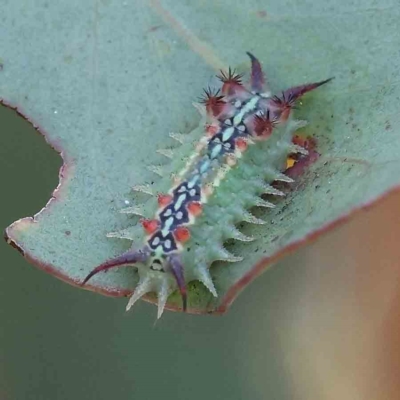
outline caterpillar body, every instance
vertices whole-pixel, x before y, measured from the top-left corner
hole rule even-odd
[[[214,91],[208,88],[202,100],[205,120],[200,138],[195,138],[196,144],[186,141],[185,135],[171,135],[192,151],[185,160],[175,158],[167,151],[162,152],[172,158],[171,171],[175,170],[172,181],[169,177],[162,178],[156,186],[157,199],[145,203],[138,214],[153,213],[152,217],[140,219],[144,234],[144,244],[139,248],[135,242],[130,249],[121,255],[106,261],[92,270],[83,281],[82,285],[99,272],[122,266],[135,266],[139,275],[139,282],[127,305],[127,310],[146,293],[156,292],[158,300],[158,319],[162,315],[168,296],[178,288],[181,295],[183,312],[187,307],[187,283],[194,280],[200,280],[213,295],[218,296],[208,269],[215,260],[234,262],[243,259],[229,253],[224,247],[224,242],[231,239],[246,241],[253,240],[240,232],[236,225],[243,221],[256,224],[264,223],[248,211],[254,207],[273,207],[274,205],[260,198],[263,193],[280,196],[284,194],[270,185],[276,181],[292,182],[284,173],[287,156],[297,153],[306,153],[305,149],[292,143],[292,139],[297,129],[304,125],[304,121],[295,121],[290,114],[296,101],[306,93],[330,81],[333,78],[287,89],[279,96],[273,96],[266,85],[260,62],[253,54],[247,52],[251,62],[250,85],[243,85],[241,74],[237,74],[234,70],[222,71],[218,77],[222,83],[221,89]],[[147,191],[143,186],[133,188],[139,191]]]

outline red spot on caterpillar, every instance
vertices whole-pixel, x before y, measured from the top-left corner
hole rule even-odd
[[[211,137],[218,133],[220,129],[219,125],[215,123],[210,123],[212,124],[206,124],[206,136]]]
[[[201,214],[202,210],[202,204],[199,202],[190,202],[187,207],[187,209],[191,215],[195,216],[196,217]]]
[[[190,232],[188,228],[181,226],[180,226],[176,228],[173,233],[177,241],[183,243],[189,240],[190,238]]]
[[[155,219],[151,220],[147,219],[141,219],[140,222],[142,225],[144,229],[148,234],[152,234],[153,233],[158,229],[159,225],[159,221]]]
[[[247,149],[248,145],[247,141],[241,138],[237,138],[235,142],[236,146],[237,147],[239,151],[243,152]]]
[[[158,205],[161,207],[167,206],[172,200],[173,198],[171,195],[167,194],[159,194],[158,197]]]

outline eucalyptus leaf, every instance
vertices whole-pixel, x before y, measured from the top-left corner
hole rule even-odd
[[[275,92],[294,85],[335,77],[334,81],[306,97],[295,116],[310,121],[301,134],[315,136],[321,158],[288,190],[288,196],[277,203],[277,207],[262,217],[270,223],[257,227],[245,226],[244,231],[258,240],[233,247],[245,260],[234,264],[215,264],[211,270],[219,296],[216,300],[198,281],[190,284],[189,305],[191,313],[223,312],[241,290],[268,266],[284,254],[348,217],[353,211],[365,207],[398,186],[400,181],[399,153],[400,41],[400,5],[398,0],[317,2],[288,0],[201,1],[145,0],[128,1],[106,0],[90,3],[79,1],[21,1],[1,0],[0,31],[0,97],[5,105],[15,108],[34,124],[47,140],[63,157],[64,165],[60,173],[60,184],[46,206],[33,217],[22,218],[6,229],[8,241],[20,248],[29,261],[72,284],[79,284],[93,267],[128,248],[131,242],[106,237],[107,233],[130,227],[134,222],[130,216],[118,211],[138,202],[130,190],[131,186],[158,179],[147,167],[161,162],[155,149],[169,145],[169,132],[189,132],[197,126],[200,118],[192,105],[220,68],[247,64],[246,51],[254,53],[261,61]],[[114,296],[128,295],[135,286],[138,277],[132,267],[105,273],[91,290]],[[170,310],[180,306],[179,296],[173,294],[168,303]]]

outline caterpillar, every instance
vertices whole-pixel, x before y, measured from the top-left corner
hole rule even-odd
[[[161,317],[169,295],[178,289],[182,300],[182,311],[187,309],[187,283],[194,280],[200,280],[216,298],[217,293],[209,271],[210,265],[217,260],[232,262],[241,261],[242,257],[234,256],[225,249],[224,244],[227,240],[252,241],[252,237],[246,236],[236,227],[241,221],[260,225],[264,222],[249,211],[253,207],[275,207],[272,203],[266,201],[260,196],[266,194],[281,196],[285,194],[270,185],[275,181],[292,182],[291,178],[284,174],[286,160],[289,155],[298,153],[307,154],[306,150],[292,142],[295,131],[305,123],[292,119],[292,112],[297,100],[305,94],[329,82],[333,78],[293,87],[283,91],[280,96],[273,96],[267,85],[259,60],[247,51],[251,65],[250,81],[248,85],[243,84],[243,75],[230,68],[217,75],[223,86],[217,90],[206,88],[201,102],[205,120],[201,130],[201,137],[190,140],[184,135],[170,135],[182,144],[183,149],[191,152],[185,159],[173,157],[168,150],[160,152],[172,159],[170,170],[172,177],[164,177],[156,187],[156,195],[133,213],[151,215],[140,220],[143,231],[143,245],[137,248],[134,243],[128,251],[97,266],[87,275],[81,285],[86,284],[92,277],[100,272],[123,266],[135,266],[139,275],[139,281],[127,304],[127,310],[146,293],[155,292],[158,300],[157,318]],[[150,187],[136,186],[133,190],[147,192]]]

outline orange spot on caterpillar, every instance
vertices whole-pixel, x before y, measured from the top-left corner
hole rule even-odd
[[[202,210],[202,204],[199,202],[190,202],[187,207],[187,209],[191,215],[195,216],[196,217],[201,214]]]
[[[163,207],[167,205],[172,201],[173,197],[171,195],[167,194],[159,194],[158,197],[158,205],[161,207]]]
[[[189,240],[190,238],[190,232],[188,228],[181,226],[179,227],[177,227],[174,231],[174,236],[178,242],[183,243]]]
[[[159,225],[159,221],[155,219],[151,220],[147,219],[141,219],[140,222],[146,232],[146,233],[151,234],[155,232],[158,229]]]
[[[247,149],[248,145],[247,141],[241,138],[237,138],[235,142],[236,146],[237,147],[239,151],[243,152]]]
[[[286,162],[286,169],[293,167],[296,162],[296,160],[292,158],[289,157]]]

